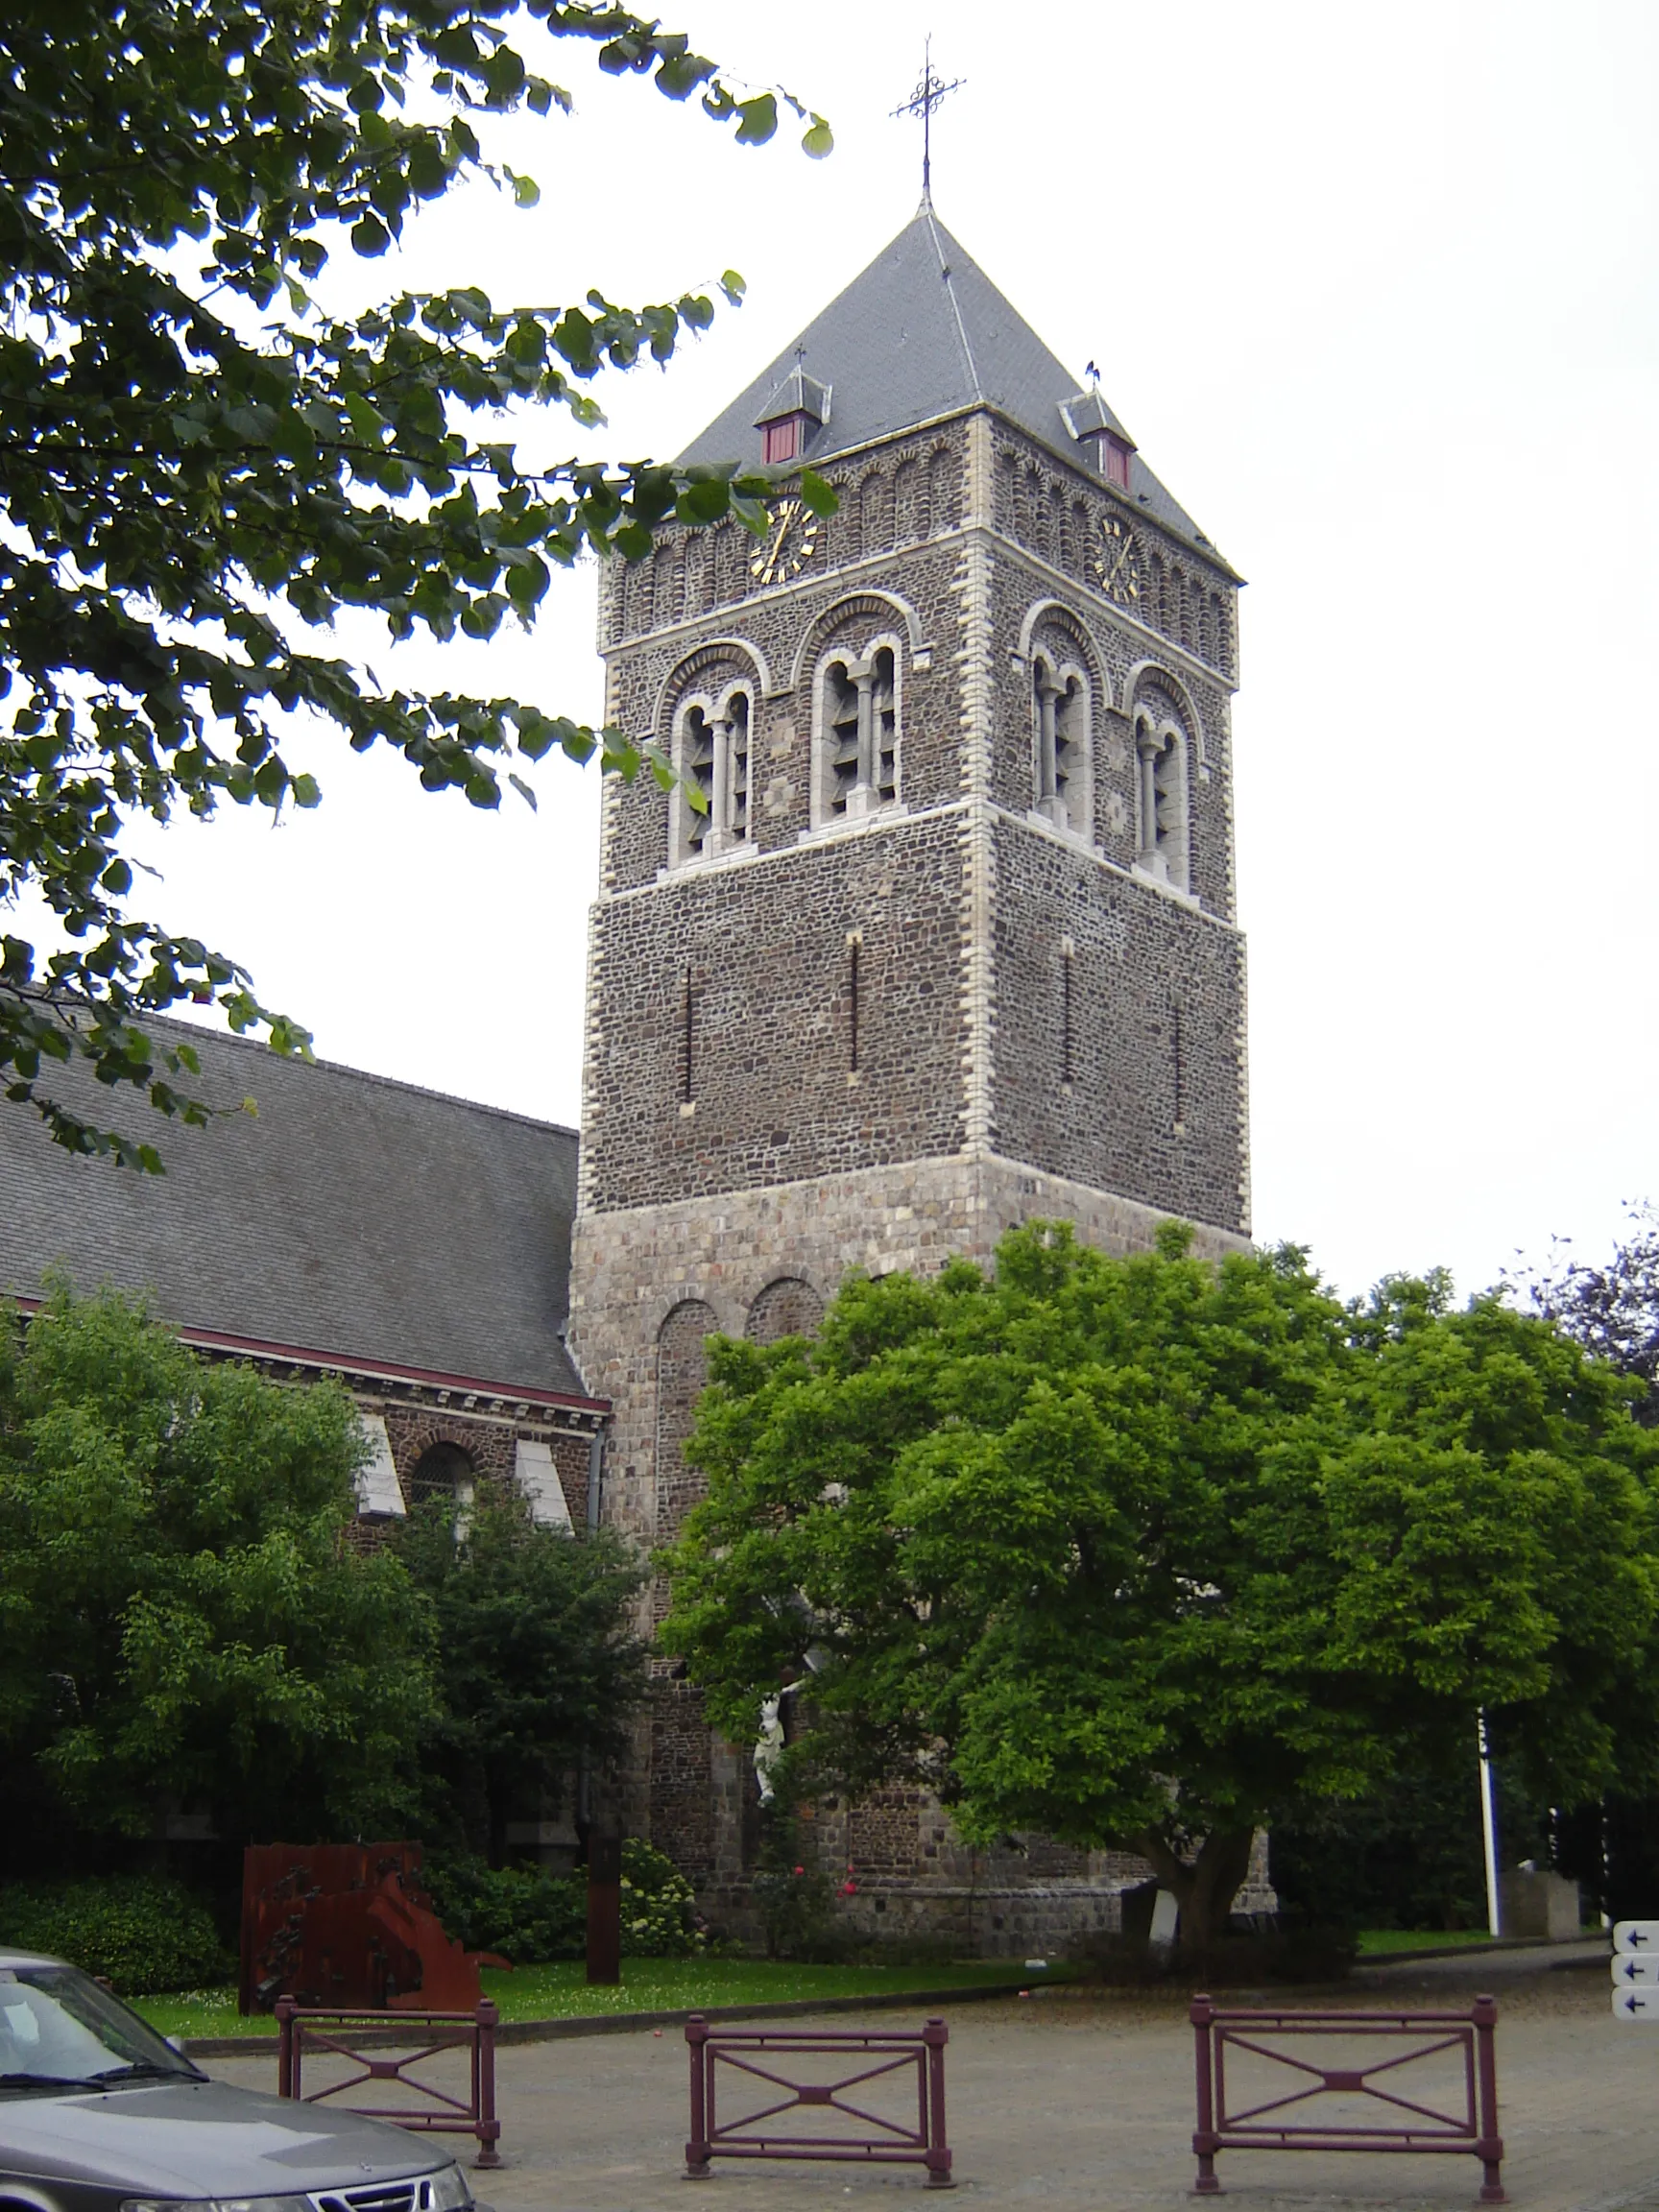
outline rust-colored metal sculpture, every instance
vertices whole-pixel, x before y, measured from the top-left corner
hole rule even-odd
[[[271,2009],[280,1992],[304,2006],[472,2012],[481,2001],[480,1964],[507,1965],[493,1955],[468,1952],[446,1936],[420,1884],[421,1846],[406,1842],[366,1845],[249,1846],[244,1857],[239,2008],[243,2014]]]

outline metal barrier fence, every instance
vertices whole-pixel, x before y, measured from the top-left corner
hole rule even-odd
[[[1197,2194],[1220,2193],[1214,2163],[1218,2151],[1240,2149],[1307,2150],[1471,2153],[1482,2162],[1481,2203],[1503,2203],[1494,2041],[1497,2008],[1492,1996],[1480,1995],[1468,2011],[1276,2011],[1217,2008],[1208,1995],[1197,1995],[1190,2009],[1196,2041],[1197,2126],[1191,2143],[1198,2162]],[[1300,2076],[1301,2085],[1253,2103],[1230,2104],[1226,2066],[1229,2053]],[[1361,2064],[1338,2067],[1272,2045],[1316,2037],[1413,2043]],[[1455,2083],[1449,2096],[1439,2083],[1404,2095],[1398,2070],[1435,2057]],[[1350,2100],[1344,2116],[1320,2122],[1310,2115],[1287,2119],[1288,2109],[1328,2094]],[[1369,2100],[1384,2109],[1375,2117],[1356,2118],[1357,2100]],[[1240,2090],[1240,2098],[1259,2096],[1259,2086]],[[1379,2080],[1394,2074],[1394,2085]]]
[[[349,2103],[348,2109],[421,2133],[459,2133],[474,2135],[480,2147],[475,2166],[489,2170],[501,2165],[497,2145],[501,2128],[495,2113],[494,2054],[498,2008],[486,1998],[471,2012],[352,2010],[301,2007],[285,1995],[274,2007],[278,2025],[278,2097],[315,2103],[340,2099],[366,2082],[393,2083],[427,2101],[418,2105]],[[466,2102],[410,2070],[443,2054],[457,2049],[470,2049],[469,2097]],[[306,2096],[301,2084],[302,2063],[306,2053],[328,2053],[344,2058],[361,2070]],[[418,2047],[398,2054],[396,2047],[409,2043],[413,2034]]]
[[[930,2018],[920,2032],[779,2030],[711,2027],[702,2015],[692,2015],[685,2027],[690,2063],[690,2136],[685,2149],[687,2177],[707,2178],[714,2157],[924,2165],[930,2186],[952,2187],[946,2131],[944,2060],[948,2032],[944,2019]],[[914,2076],[915,2124],[887,2117],[850,2098],[892,2078],[902,2088],[909,2073]],[[851,2125],[834,2133],[781,2133],[773,2123],[798,2110],[837,2117]],[[762,2108],[722,2123],[717,2107],[723,2074],[732,2094],[762,2084]],[[797,2080],[795,2060],[824,2055],[851,2065],[832,2080]]]

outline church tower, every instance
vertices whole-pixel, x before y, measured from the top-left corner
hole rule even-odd
[[[686,461],[808,462],[837,487],[839,511],[822,522],[781,494],[762,541],[735,524],[662,536],[649,561],[606,571],[599,613],[609,720],[661,746],[709,811],[643,778],[605,788],[600,892],[592,915],[579,1209],[573,1246],[570,1342],[588,1387],[615,1405],[605,1467],[606,1519],[648,1544],[670,1537],[695,1489],[681,1454],[710,1330],[766,1339],[812,1328],[847,1270],[934,1269],[955,1254],[984,1262],[1008,1225],[1034,1215],[1072,1219],[1081,1238],[1115,1252],[1142,1247],[1170,1214],[1196,1224],[1201,1251],[1235,1249],[1248,1235],[1244,954],[1235,917],[1230,696],[1235,686],[1237,574],[1149,469],[1094,381],[1078,384],[923,203],[906,228],[682,457]],[[692,1694],[664,1674],[627,1817],[709,1890],[742,1879],[748,1756],[710,1742]],[[945,1877],[941,1839],[913,1809],[848,1844],[864,1870],[889,1864],[894,1886]]]

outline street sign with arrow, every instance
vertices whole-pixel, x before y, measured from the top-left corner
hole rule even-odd
[[[1616,1986],[1659,1986],[1659,1956],[1639,1956],[1626,1953],[1615,1953],[1611,1960],[1612,1978]]]
[[[1616,1922],[1613,1932],[1614,1952],[1638,1956],[1659,1955],[1659,1920],[1645,1919]]]
[[[1632,1988],[1615,1986],[1611,1993],[1613,2014],[1616,2019],[1631,2023],[1659,2025],[1659,1988],[1650,1985]]]

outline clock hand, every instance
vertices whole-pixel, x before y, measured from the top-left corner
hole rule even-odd
[[[780,515],[774,536],[763,556],[760,571],[761,581],[770,581],[781,554],[781,550],[793,519],[793,508],[787,505]]]

